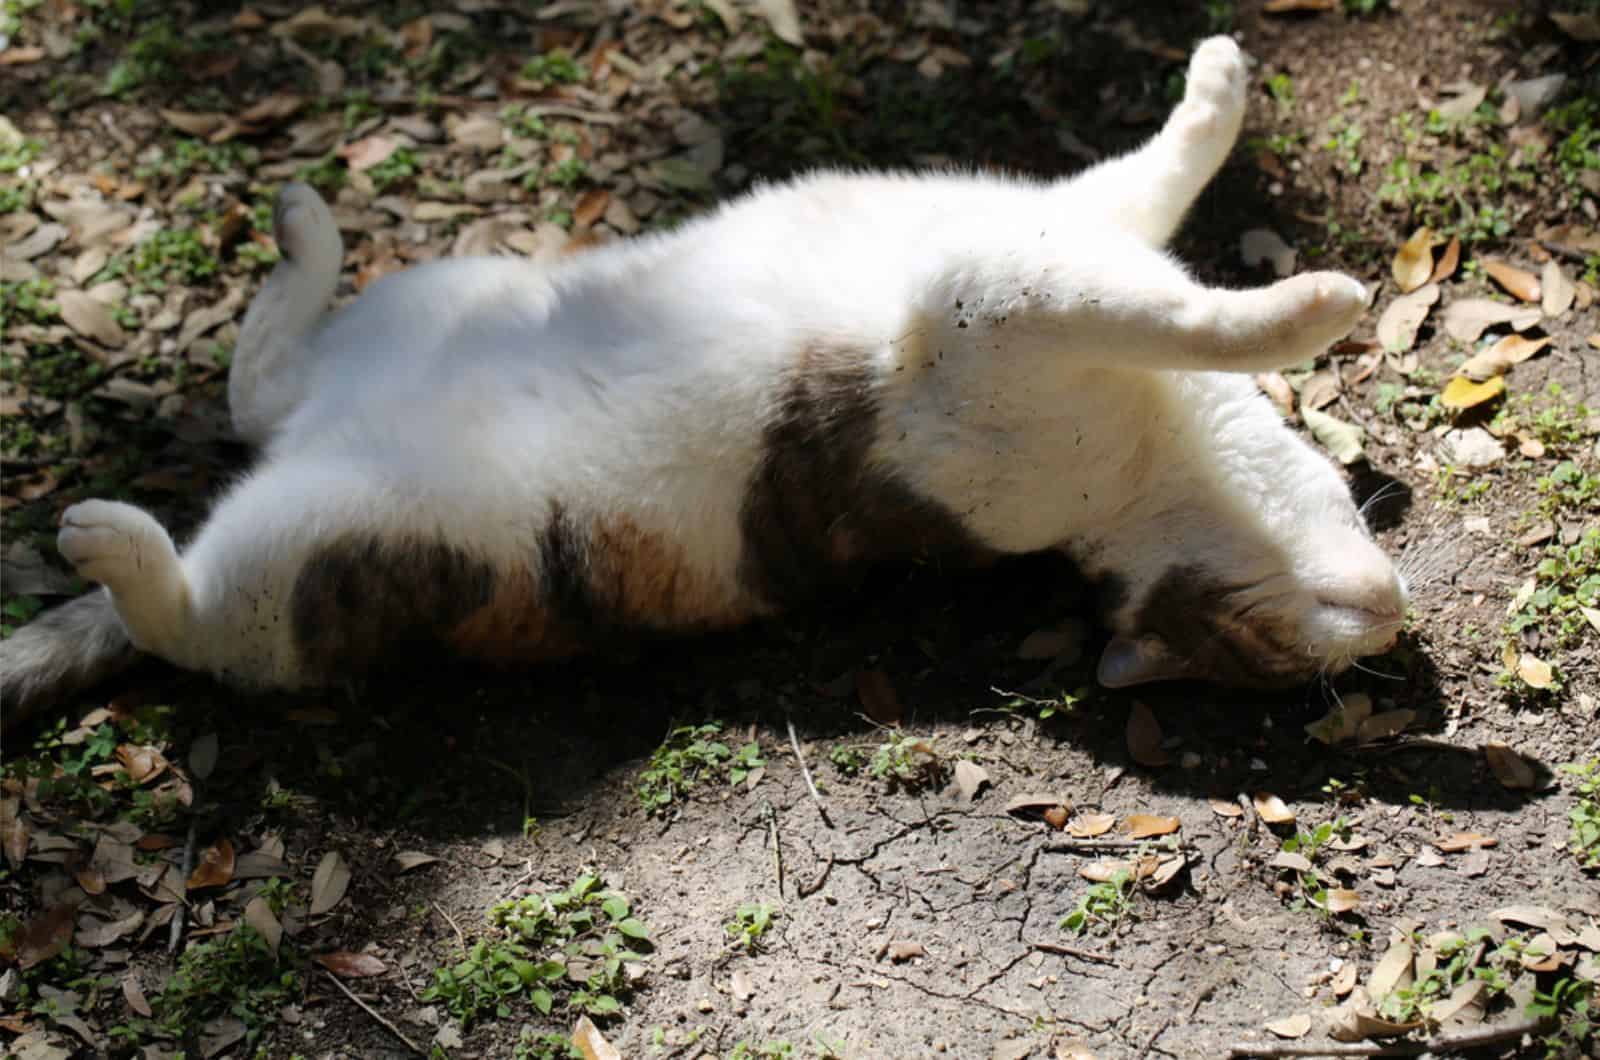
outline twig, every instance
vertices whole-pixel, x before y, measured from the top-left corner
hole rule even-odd
[[[436,912],[447,921],[457,935],[458,941],[463,951],[468,949],[467,943],[464,934],[454,919],[436,902],[430,901],[430,903]]]
[[[1488,1027],[1460,1034],[1435,1037],[1425,1041],[1335,1043],[1264,1042],[1260,1043],[1238,1042],[1230,1046],[1227,1058],[1328,1057],[1341,1057],[1446,1055],[1463,1050],[1492,1045],[1521,1038],[1525,1034],[1539,1033],[1554,1026],[1554,1020],[1529,1019],[1497,1027]]]
[[[393,1035],[413,1053],[420,1056],[429,1055],[413,1042],[392,1022],[377,1012],[342,983],[336,976],[324,969],[323,974],[347,997]]]
[[[1139,850],[1146,849],[1153,853],[1184,853],[1188,849],[1180,844],[1175,846],[1165,843],[1162,838],[1141,839],[1071,839],[1057,840],[1045,843],[1042,848],[1046,853],[1065,853]]]
[[[780,898],[783,892],[784,871],[781,845],[777,825],[777,813],[770,803],[765,803],[765,814],[767,818],[769,834],[774,856],[777,887]]]
[[[1141,1060],[1148,1056],[1158,1040],[1171,1026],[1174,1020],[1173,1016],[1169,1014],[1163,1021],[1146,1039],[1138,1055]]]
[[[179,892],[186,895],[187,881],[193,871],[194,852],[196,843],[196,821],[191,819],[180,867],[179,888],[184,889]],[[179,901],[171,923],[168,947],[169,955],[176,955],[186,925],[187,911],[187,901]]]
[[[1035,941],[1030,944],[1033,949],[1053,954],[1072,957],[1087,961],[1109,965],[1114,967],[1118,965],[1115,959],[1107,955],[1050,942]]]
[[[511,884],[502,895],[501,901],[509,900],[513,896],[515,891],[524,884],[532,881],[538,872],[533,868],[531,858],[526,862],[529,867],[527,872]]]
[[[1587,255],[1582,251],[1570,246],[1552,241],[1542,239],[1537,241],[1548,251],[1559,256],[1565,257],[1575,262],[1582,264],[1587,261]]]
[[[797,892],[800,897],[808,897],[820,890],[828,877],[834,864],[834,854],[830,852],[822,869],[815,879],[809,883],[802,883]]]
[[[812,775],[804,758],[792,719],[787,719],[788,736],[797,761],[802,771],[802,775],[811,798],[817,808],[819,815],[826,827],[833,830],[834,826],[830,819],[813,780]]]

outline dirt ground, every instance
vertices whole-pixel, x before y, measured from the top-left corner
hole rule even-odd
[[[0,1041],[17,1056],[545,1057],[586,1007],[624,1057],[1186,1057],[1333,1055],[1325,1018],[1369,995],[1425,1025],[1361,1028],[1363,1046],[1490,1056],[1600,1056],[1587,1025],[1600,955],[1600,796],[1572,766],[1600,757],[1600,263],[1600,87],[1595,4],[1399,0],[1272,14],[1259,3],[1125,4],[1096,0],[800,4],[798,27],[736,2],[146,3],[141,0],[7,0],[0,16],[0,402],[6,626],[75,591],[50,544],[59,510],[85,496],[126,497],[187,528],[249,456],[224,430],[225,358],[248,300],[273,261],[267,203],[296,174],[335,195],[348,249],[345,294],[415,260],[468,251],[546,255],[671,224],[755,183],[813,165],[977,165],[1062,174],[1149,136],[1179,93],[1187,52],[1207,33],[1231,31],[1261,64],[1244,140],[1176,246],[1208,281],[1258,284],[1272,271],[1241,256],[1242,233],[1268,229],[1309,266],[1346,269],[1374,288],[1374,313],[1331,358],[1262,383],[1332,447],[1341,429],[1363,429],[1351,482],[1413,581],[1415,619],[1397,650],[1325,685],[1272,695],[1176,684],[1117,694],[1092,687],[1099,635],[1073,573],[1040,558],[964,576],[926,569],[886,571],[827,611],[756,629],[516,676],[424,665],[346,696],[248,697],[150,662],[76,701],[69,719],[7,734],[0,804]],[[611,910],[578,936],[546,1016],[522,973],[465,1023],[437,973],[511,951],[488,913],[503,900],[560,893],[588,874],[622,895],[649,938],[609,981],[585,980]],[[1451,309],[1474,298],[1537,309],[1523,337],[1550,340],[1504,374],[1505,393],[1449,397],[1458,365],[1514,333],[1505,321],[1465,339]],[[1439,298],[1414,338],[1379,344],[1377,322],[1399,295],[1395,253],[1424,224],[1435,232]],[[1519,302],[1497,262],[1574,293]],[[661,750],[676,727],[722,727],[674,758]],[[699,754],[711,773],[690,790],[667,773]],[[1483,926],[1469,962],[1439,940]],[[1306,731],[1342,703],[1350,732]],[[1442,1002],[1482,982],[1453,1019]]]

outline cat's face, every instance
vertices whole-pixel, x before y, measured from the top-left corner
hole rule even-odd
[[[1209,467],[1188,469],[1189,495],[1143,521],[1124,541],[1112,542],[1100,551],[1106,560],[1134,544],[1125,564],[1110,563],[1112,589],[1108,616],[1115,634],[1100,663],[1100,683],[1114,687],[1172,678],[1199,679],[1246,687],[1282,687],[1343,671],[1359,657],[1388,650],[1403,627],[1407,602],[1405,583],[1391,560],[1374,542],[1342,476],[1326,458],[1251,401],[1229,425],[1225,443]]]

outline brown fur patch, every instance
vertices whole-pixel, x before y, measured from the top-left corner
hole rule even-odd
[[[589,583],[591,596],[623,625],[659,629],[690,630],[728,627],[750,617],[749,608],[740,605],[702,574],[688,567],[683,546],[659,534],[647,532],[625,515],[595,521],[590,528],[588,550],[590,558]]]
[[[1201,566],[1171,568],[1156,582],[1140,607],[1134,624],[1138,634],[1158,634],[1175,656],[1191,661],[1195,675],[1237,687],[1273,688],[1299,684],[1312,675],[1316,661],[1297,649],[1294,640],[1271,628],[1260,614],[1242,618],[1230,597],[1242,587],[1227,584]]]
[[[872,563],[898,558],[935,557],[971,564],[987,553],[954,512],[938,501],[916,494],[892,470],[868,464],[879,415],[877,378],[861,351],[811,347],[798,356],[764,433],[764,456],[748,484],[740,518],[744,541],[738,575],[749,591],[770,604],[787,605],[811,600],[852,579]]]
[[[584,646],[572,627],[560,621],[541,598],[535,578],[528,569],[498,574],[491,599],[449,630],[445,639],[452,649],[464,657],[499,664],[511,664],[559,659],[579,653]]]

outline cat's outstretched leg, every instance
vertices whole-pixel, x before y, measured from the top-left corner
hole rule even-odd
[[[1158,135],[1134,152],[1105,162],[1063,183],[1062,192],[1078,206],[1115,223],[1153,246],[1167,244],[1197,197],[1221,167],[1238,137],[1245,111],[1248,81],[1246,58],[1232,38],[1217,36],[1204,41],[1193,55],[1188,70],[1185,95]]]
[[[229,375],[229,402],[235,429],[242,439],[261,446],[304,396],[307,377],[305,338],[323,315],[336,287],[343,256],[342,241],[330,209],[310,186],[294,182],[281,189],[274,208],[274,236],[283,257],[248,309],[234,352]]]
[[[61,555],[74,565],[79,575],[105,586],[131,642],[138,648],[175,660],[182,660],[190,612],[190,591],[175,547],[166,530],[142,509],[123,503],[91,499],[68,508],[63,514],[57,541]]]

